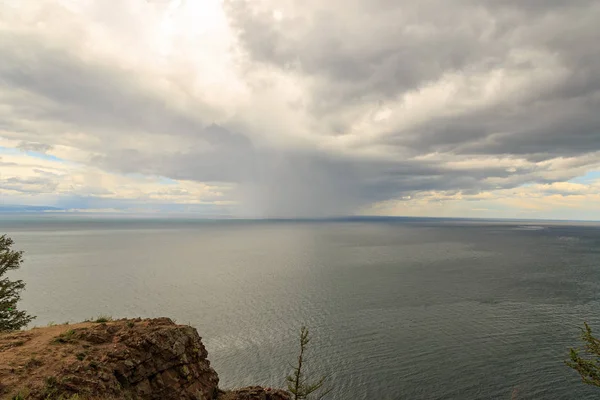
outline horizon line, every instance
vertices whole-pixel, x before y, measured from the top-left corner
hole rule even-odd
[[[210,221],[223,221],[227,220],[238,221],[291,221],[302,221],[311,222],[325,221],[340,222],[356,220],[390,220],[394,219],[401,220],[452,220],[475,221],[554,222],[585,222],[600,223],[600,220],[588,219],[537,218],[501,217],[475,217],[459,216],[451,217],[429,216],[372,215],[346,215],[318,217],[242,217],[227,215],[205,215],[197,213],[175,212],[164,211],[160,212],[142,212],[138,213],[118,212],[95,212],[75,211],[71,212],[54,207],[34,206],[25,206],[40,209],[36,211],[14,211],[2,210],[0,205],[0,215],[27,216],[39,216],[44,215],[49,216],[90,217],[96,219],[100,217],[128,219],[190,219]]]

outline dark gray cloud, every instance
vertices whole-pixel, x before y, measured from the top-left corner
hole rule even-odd
[[[510,155],[521,156],[536,162],[563,156],[568,157],[594,152],[600,150],[600,116],[597,112],[600,107],[600,93],[590,96],[582,96],[570,99],[553,99],[534,101],[526,104],[499,106],[486,110],[453,117],[434,118],[415,128],[411,135],[396,136],[390,135],[388,139],[391,144],[408,147],[421,152],[431,152],[435,151],[466,155]]]
[[[597,22],[600,15],[600,3],[592,1],[540,1],[526,2],[497,0],[484,2],[460,1],[449,4],[439,1],[357,1],[350,8],[343,2],[330,2],[313,12],[309,6],[301,17],[292,17],[279,26],[274,25],[269,11],[253,12],[253,2],[233,1],[227,3],[230,17],[251,60],[283,68],[289,64],[297,65],[297,72],[319,79],[319,84],[312,92],[310,108],[319,116],[338,113],[359,103],[376,103],[393,99],[443,78],[448,73],[478,74],[496,70],[531,80],[553,68],[560,69],[560,75],[534,85],[515,99],[478,108],[454,117],[430,117],[423,126],[416,126],[410,134],[390,132],[388,141],[419,151],[444,151],[461,153],[537,155],[543,153],[551,157],[584,153],[600,150],[600,132],[597,113],[600,99],[600,51]],[[553,60],[537,59],[533,52],[539,52]]]

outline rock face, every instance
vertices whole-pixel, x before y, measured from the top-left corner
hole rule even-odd
[[[223,393],[218,398],[218,400],[292,400],[288,392],[281,390],[260,387],[254,386]]]
[[[196,330],[189,326],[177,325],[167,318],[124,320],[56,326],[0,335],[0,398],[49,399],[61,398],[98,399],[215,400],[290,400],[288,392],[254,387],[228,392],[218,391],[218,375],[211,367],[207,357],[207,352]]]

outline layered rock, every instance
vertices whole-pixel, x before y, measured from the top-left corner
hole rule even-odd
[[[281,390],[260,387],[258,386],[252,386],[254,387],[249,387],[221,393],[217,400],[290,400],[291,398],[288,392]]]
[[[177,325],[167,318],[143,320],[138,319],[56,326],[0,335],[0,398],[23,398],[30,399],[75,398],[190,400],[289,400],[287,392],[265,388],[253,387],[228,392],[218,391],[219,378],[207,358],[207,352],[196,330],[189,326]]]

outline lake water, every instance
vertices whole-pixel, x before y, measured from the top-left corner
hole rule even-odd
[[[38,316],[35,325],[78,321],[105,313],[119,318],[167,316],[198,328],[224,388],[254,384],[283,386],[289,363],[294,361],[298,329],[305,323],[314,337],[309,353],[314,371],[329,373],[334,390],[329,399],[507,399],[596,399],[600,391],[580,383],[577,375],[563,364],[570,346],[578,344],[578,329],[585,320],[600,331],[600,227],[596,224],[408,219],[294,222],[270,221],[128,220],[0,215],[0,233],[8,233],[25,253],[25,266],[15,275],[28,282],[21,307]]]

